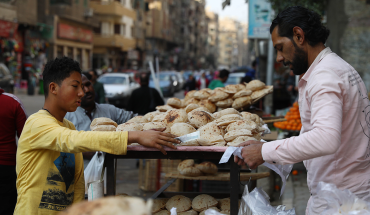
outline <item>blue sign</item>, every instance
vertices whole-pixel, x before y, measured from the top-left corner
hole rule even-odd
[[[269,30],[271,23],[271,19],[272,13],[271,4],[266,0],[249,0],[249,18],[248,37],[252,39],[256,38],[261,39],[268,39],[269,37]]]

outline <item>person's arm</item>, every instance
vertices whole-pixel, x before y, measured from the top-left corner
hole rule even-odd
[[[18,103],[16,111],[16,124],[17,134],[18,138],[19,138],[21,134],[25,123],[27,119],[27,118],[26,114],[20,103]]]
[[[112,117],[112,120],[116,122],[117,124],[121,124],[126,122],[132,118],[138,115],[139,114],[136,114],[131,111],[127,111],[116,107],[112,105],[108,105],[110,106],[108,107]]]
[[[83,201],[85,198],[85,190],[84,171],[84,165],[82,155],[81,153],[77,153],[79,154],[75,154],[76,163],[75,179],[76,183],[75,184],[74,193],[73,204]]]
[[[298,136],[286,139],[264,143],[262,147],[262,155],[264,160],[270,163],[287,164],[291,164],[310,159],[335,153],[338,149],[341,142],[342,116],[343,98],[340,86],[343,86],[342,80],[335,74],[331,72],[319,71],[321,72],[315,74],[315,83],[307,87],[305,92],[309,101],[311,112],[311,117],[310,121],[313,125],[313,129]]]

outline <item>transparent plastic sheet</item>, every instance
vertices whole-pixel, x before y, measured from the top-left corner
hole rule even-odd
[[[270,164],[266,162],[262,164],[271,169],[281,176],[281,178],[283,183],[282,188],[280,193],[280,197],[282,195],[285,189],[286,182],[293,167],[293,164],[282,165],[278,164]],[[231,156],[233,155],[237,156],[242,159],[243,159],[241,155],[241,151],[243,147],[228,147],[221,158],[219,163],[227,163]]]
[[[100,180],[101,179],[102,169],[103,171],[105,153],[100,152],[100,154],[98,157],[99,152],[96,152],[94,156],[92,158],[84,171],[85,187],[85,189],[86,193],[88,189],[87,184],[91,182]]]
[[[213,209],[208,209],[205,211],[205,215],[226,215],[224,214],[219,212]]]
[[[171,215],[177,215],[177,208],[173,207],[173,209],[172,207],[170,211]]]
[[[271,206],[269,200],[269,196],[260,188],[255,188],[252,192],[248,193],[248,191],[243,193],[242,202],[244,209],[240,208],[239,211],[238,215],[292,215],[296,215],[295,210],[294,208],[289,210],[286,210],[286,206],[282,205],[275,207]],[[246,191],[249,188],[245,188]],[[244,194],[247,193],[247,195]]]
[[[370,215],[370,202],[367,202],[359,198],[348,190],[342,190],[338,189],[335,185],[323,182],[319,182],[319,183],[316,189],[316,195],[312,197],[312,203],[309,209],[309,214],[334,215]]]

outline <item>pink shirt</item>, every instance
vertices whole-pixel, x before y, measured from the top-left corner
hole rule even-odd
[[[267,163],[291,164],[303,161],[307,169],[307,183],[312,195],[315,195],[317,183],[321,181],[334,184],[340,189],[348,189],[359,197],[370,202],[370,104],[365,86],[361,78],[355,69],[326,47],[317,57],[308,70],[299,82],[299,107],[302,124],[302,128],[299,136],[281,140],[265,143],[262,148],[262,156]]]

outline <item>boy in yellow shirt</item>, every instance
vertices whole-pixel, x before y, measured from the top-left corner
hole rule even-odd
[[[81,99],[84,95],[81,77],[81,71],[79,63],[66,57],[47,62],[43,74],[45,98],[43,109],[30,116],[26,122],[18,144],[16,165],[17,179],[17,189],[18,195],[16,208],[14,214],[55,214],[72,204],[84,200],[85,191],[82,152],[93,151],[102,151],[113,154],[126,154],[127,144],[136,142],[144,146],[157,148],[166,153],[161,145],[175,148],[172,143],[179,143],[173,135],[157,131],[127,132],[120,132],[76,131],[74,125],[64,118],[67,112],[74,112],[81,103]]]

